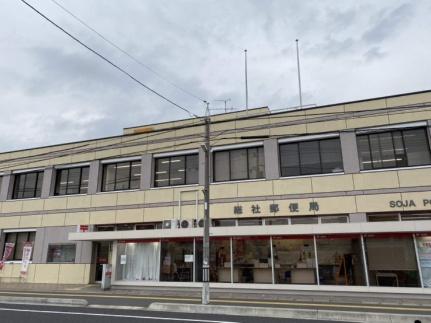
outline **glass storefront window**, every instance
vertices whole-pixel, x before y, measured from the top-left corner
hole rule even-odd
[[[426,288],[431,288],[431,236],[426,236],[422,237],[417,237],[417,242],[418,256],[420,264],[422,274],[423,286]]]
[[[168,281],[193,282],[193,265],[194,259],[193,244],[193,240],[185,240],[179,239],[177,240],[170,240],[162,241],[161,254],[161,281]]]
[[[160,242],[127,242],[121,243],[121,242],[117,244],[116,280],[137,281],[159,281],[160,271]]]
[[[233,241],[233,257],[234,261],[233,278],[233,283],[265,283],[272,284],[272,270],[271,255],[269,237],[257,238],[248,237],[246,238],[235,238]]]
[[[366,284],[364,270],[361,243],[360,236],[346,237],[328,236],[326,237],[319,237],[317,240],[317,252],[320,284],[325,285],[354,285],[358,286]]]
[[[280,284],[317,284],[315,264],[314,242],[312,237],[298,237],[300,238],[273,237],[274,273],[275,271],[275,283]]]
[[[210,244],[210,281],[212,282],[231,283],[231,269],[230,246],[230,238],[216,239],[212,238]]]
[[[365,245],[368,267],[368,271],[369,281],[371,286],[413,287],[418,287],[420,284],[413,239],[411,236],[397,235],[390,236],[386,235],[377,235],[373,236],[369,236],[365,238]]]

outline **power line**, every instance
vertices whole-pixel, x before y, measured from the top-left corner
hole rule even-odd
[[[177,89],[190,96],[196,99],[201,101],[205,101],[204,99],[194,94],[180,86],[177,85],[171,81],[149,66],[145,64],[134,56],[125,50],[92,27],[87,23],[55,0],[50,0],[52,2],[76,20],[81,24],[94,33],[107,43],[121,52],[135,62],[148,70],[158,77]]]
[[[76,147],[67,148],[62,150],[34,155],[27,158],[23,157],[0,161],[0,165],[6,162],[11,162],[11,163],[2,167],[2,169],[13,168],[55,158],[65,157],[74,154],[81,154],[105,150],[109,148],[122,148],[124,143],[133,142],[137,145],[142,142],[146,144],[152,142],[147,139],[155,136],[177,130],[183,129],[194,126],[199,126],[204,125],[201,123],[192,122],[187,124],[163,130],[164,129],[158,130],[154,133],[151,133],[144,137],[139,136],[138,138],[134,138],[122,141],[118,143],[86,148],[79,151],[73,150],[74,149],[90,145],[87,144]],[[430,112],[431,105],[408,105],[404,106],[399,106],[390,108],[394,114],[402,114],[415,112]],[[240,136],[235,135],[232,137],[218,137],[230,131],[235,132],[239,131],[235,129],[226,129],[212,136],[211,141],[217,141],[225,139],[245,139]],[[292,134],[278,135],[271,135],[267,138],[283,138],[301,136],[305,133],[290,133]],[[378,112],[371,115],[361,115],[356,117],[356,119],[374,117],[382,115],[388,115],[388,113],[377,110],[375,111]],[[124,156],[135,155],[141,152],[146,152],[146,150],[125,154],[108,157],[112,158]],[[158,148],[154,151],[159,151],[163,149],[168,149],[176,146],[174,143],[173,145]],[[338,131],[350,131],[356,128],[345,128]],[[193,141],[193,138],[188,138],[191,140],[186,144],[191,144],[200,141]],[[313,115],[329,115],[333,113],[317,113]],[[400,129],[396,127],[387,127],[385,130]],[[307,119],[299,119],[294,122],[305,121],[311,121]],[[326,122],[329,120],[321,120],[313,122],[314,123]],[[230,121],[228,119],[214,122],[214,123]],[[242,128],[240,132],[248,131],[247,128]],[[35,159],[36,156],[45,157],[39,159]],[[63,151],[67,153],[59,154],[57,153]],[[276,124],[268,125],[268,127],[272,126],[276,126]],[[196,137],[201,137],[198,133]],[[335,112],[336,114],[340,114],[340,112]],[[247,119],[254,117],[250,116]],[[260,117],[262,116],[253,116],[255,117]],[[266,115],[268,118],[270,115]],[[106,138],[107,140],[112,138]]]
[[[24,0],[19,0],[22,2],[42,17],[71,38],[78,43],[106,62],[124,74],[137,83],[145,88],[149,91],[166,101],[180,109],[186,112],[192,117],[199,117],[193,113],[189,110],[181,106],[165,96],[150,87],[146,85],[135,77],[119,66],[101,54],[84,43],[76,37],[71,34],[63,28],[49,18],[37,9]]]

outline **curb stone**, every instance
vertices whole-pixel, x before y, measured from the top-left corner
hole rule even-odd
[[[314,309],[309,310],[301,309],[274,308],[262,307],[229,306],[223,305],[206,305],[192,304],[170,303],[151,303],[147,310],[194,313],[203,314],[219,314],[245,316],[256,316],[261,317],[284,318],[307,319],[349,322],[391,323],[414,323],[416,319],[423,323],[431,323],[431,315],[416,315],[402,314],[380,313],[365,312],[343,311],[320,310]]]
[[[74,306],[88,306],[88,301],[84,299],[75,299],[55,298],[33,297],[26,297],[4,296],[0,296],[0,303],[7,303],[24,304],[47,305],[51,305]]]

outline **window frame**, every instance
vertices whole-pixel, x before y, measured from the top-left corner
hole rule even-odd
[[[7,262],[21,262],[22,260],[22,250],[19,260],[16,256],[17,250],[16,246],[17,248],[18,235],[23,233],[27,234],[27,237],[25,243],[27,242],[31,242],[33,244],[33,248],[30,260],[31,261],[33,260],[34,246],[36,239],[36,235],[37,231],[33,230],[29,230],[31,231],[6,231],[3,246],[3,251],[4,253],[5,244],[9,242],[12,242],[7,239],[8,235],[12,235],[15,234],[14,248],[13,253],[11,257]],[[30,241],[29,239],[32,234],[34,238],[34,240]]]
[[[329,175],[338,174],[344,174],[344,167],[343,152],[341,144],[341,140],[339,136],[334,136],[334,137],[312,138],[314,139],[294,141],[280,142],[278,144],[278,152],[280,178],[284,178],[294,177],[313,176]],[[323,172],[322,159],[322,155],[321,142],[324,141],[334,140],[336,138],[339,142],[341,162],[341,171],[337,172]],[[306,174],[302,173],[301,154],[300,148],[300,144],[306,142],[317,142],[318,146],[319,164],[320,168],[320,172],[314,173],[308,173]],[[283,175],[283,171],[282,158],[281,150],[282,146],[286,146],[288,145],[296,145],[298,154],[298,164],[299,174],[295,175]]]
[[[13,174],[13,185],[11,199],[14,200],[24,199],[39,198],[41,197],[43,183],[44,175],[44,171],[42,170],[36,170],[38,171],[33,171],[18,173]],[[32,174],[36,174],[36,179],[35,186],[33,189],[33,193],[31,197],[24,197],[24,193],[26,189],[27,177],[27,175],[31,175]],[[19,194],[19,181],[21,178],[21,176],[25,176],[24,179],[24,186],[20,196],[16,196]],[[41,180],[40,187],[40,191],[39,195],[36,194],[38,190],[38,185],[39,179]]]
[[[189,153],[187,154],[172,155],[162,156],[158,156],[153,158],[154,162],[153,173],[153,188],[162,188],[176,186],[192,185],[199,184],[199,153]],[[176,184],[171,184],[171,159],[178,158],[183,156],[184,160],[184,183]],[[169,166],[167,172],[168,172],[167,177],[168,185],[163,185],[159,186],[157,183],[157,179],[156,175],[158,170],[158,161],[162,159],[169,159]],[[193,183],[187,183],[188,156],[196,156],[198,160],[198,166],[197,171],[198,175],[197,177],[197,181]]]
[[[142,163],[141,159],[132,159],[134,160],[129,160],[110,162],[102,163],[102,171],[101,186],[100,191],[103,192],[128,191],[126,190],[138,190],[140,189],[140,185],[139,183],[138,188],[131,188],[132,176],[132,165],[133,163],[137,163],[141,164],[141,169],[142,167]],[[128,184],[128,188],[123,189],[119,188],[117,190],[117,182],[118,164],[122,164],[124,163],[128,163],[129,165]],[[105,190],[106,180],[105,178],[107,167],[111,165],[115,165],[114,187],[114,189],[112,190]],[[140,180],[142,177],[142,170],[140,173]]]
[[[265,179],[266,175],[265,170],[265,151],[263,145],[256,145],[258,146],[253,146],[241,147],[229,149],[223,149],[217,150],[212,152],[212,159],[211,157],[212,165],[212,183],[219,183],[235,181],[256,180]],[[247,178],[240,178],[232,179],[232,171],[231,162],[232,164],[231,153],[233,151],[238,151],[241,150],[246,150],[246,166]],[[262,149],[263,163],[263,176],[261,177],[250,178],[250,164],[249,159],[250,157],[249,152],[252,148],[257,150],[257,156],[259,156],[259,151],[260,147]],[[229,170],[229,179],[225,180],[216,180],[216,174],[215,159],[217,153],[228,153],[229,165],[228,164]]]
[[[77,244],[75,243],[49,243],[47,247],[46,262],[48,264],[74,264],[76,263],[77,255],[76,257],[77,251]],[[49,261],[50,247],[53,246],[73,246],[75,250],[75,252],[73,261]]]
[[[422,167],[431,165],[431,150],[429,138],[428,131],[426,127],[415,127],[413,128],[402,128],[391,130],[385,130],[370,132],[360,133],[362,132],[356,133],[356,139],[358,150],[358,158],[360,170],[362,172],[372,171],[376,171],[388,169],[408,168],[415,167]],[[396,158],[395,159],[395,166],[387,166],[375,167],[374,164],[377,163],[373,160],[373,156],[371,148],[370,136],[375,135],[390,134],[392,143],[392,152],[395,157],[401,154],[397,154],[395,145],[394,136],[395,132],[399,132],[401,136],[400,137],[403,147],[403,152],[401,156],[404,158],[406,165],[400,165]],[[422,130],[425,136],[426,145],[428,149],[428,154],[430,158],[430,162],[417,165],[409,165],[409,162],[404,134],[406,131],[410,131],[412,130]],[[365,137],[368,149],[368,153],[370,157],[370,168],[367,169],[362,166],[363,164],[360,158],[360,152],[359,148],[358,141],[361,137]],[[382,157],[382,149],[381,140],[378,136],[379,149],[379,153]]]
[[[90,166],[86,165],[87,166],[82,166],[66,168],[60,168],[56,169],[55,176],[56,176],[55,181],[55,183],[53,195],[56,196],[74,195],[81,194],[88,194],[88,188],[89,174]],[[70,170],[72,170],[73,169],[79,169],[79,192],[77,193],[69,193],[68,191],[69,187],[69,178]],[[67,171],[65,194],[60,194],[60,188],[59,183],[61,180],[61,174],[63,171]],[[83,177],[82,179],[83,170],[84,168],[88,169],[87,186],[87,193],[83,193],[82,190],[82,183]]]

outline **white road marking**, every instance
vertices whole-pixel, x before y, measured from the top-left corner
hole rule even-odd
[[[37,310],[24,309],[4,308],[0,308],[0,311],[24,312],[39,313],[50,314],[73,315],[90,316],[113,317],[123,318],[140,319],[148,319],[170,321],[196,322],[211,323],[239,323],[241,322],[225,321],[206,320],[198,319],[176,318],[161,317],[143,316],[126,315],[110,314],[96,313],[74,312],[57,311]]]

